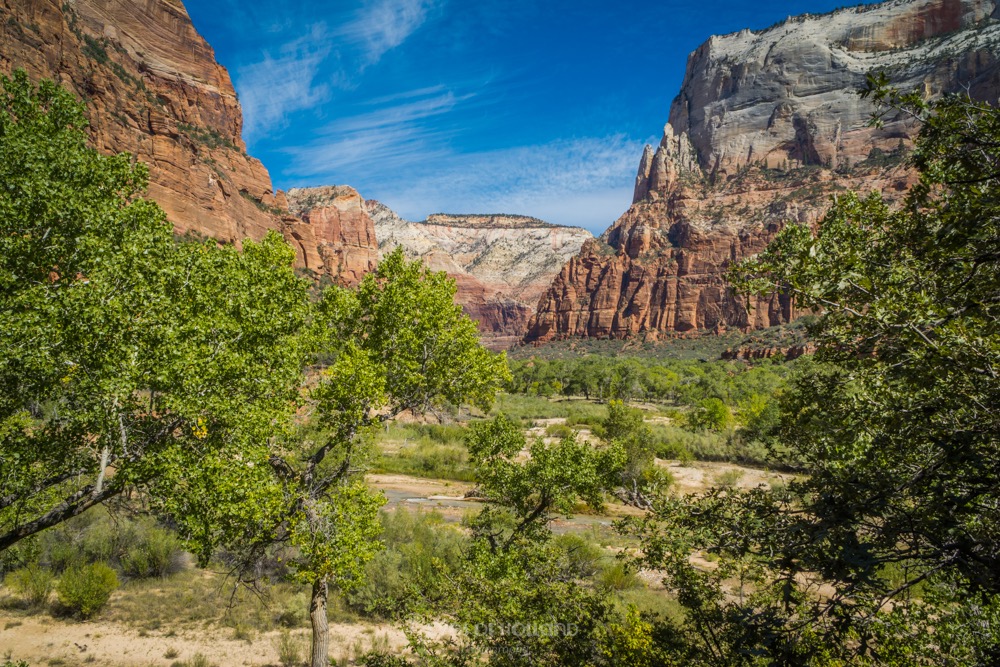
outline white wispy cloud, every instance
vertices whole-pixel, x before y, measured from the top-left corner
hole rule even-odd
[[[312,108],[328,100],[330,96],[332,80],[328,77],[320,78],[322,65],[332,50],[324,24],[316,24],[304,35],[282,45],[276,54],[265,53],[262,60],[239,68],[236,73],[236,86],[240,93],[245,121],[245,134],[249,140],[262,134],[279,130],[286,126],[290,115],[294,112]]]
[[[416,99],[335,122],[306,146],[290,149],[292,163],[285,175],[309,184],[345,183],[358,187],[363,196],[380,199],[408,219],[421,219],[431,212],[499,212],[527,214],[560,224],[583,226],[598,234],[626,209],[631,200],[635,172],[643,144],[621,135],[563,140],[542,144],[483,151],[460,152],[451,147],[452,132],[439,129],[438,116],[449,113],[473,96],[432,91],[430,96],[400,94],[399,99]]]
[[[325,22],[312,25],[306,33],[287,42],[273,52],[265,52],[260,60],[238,67],[235,78],[244,109],[246,137],[250,141],[267,133],[279,131],[287,126],[290,116],[297,112],[311,109],[330,100],[336,88],[348,88],[357,85],[359,74],[380,60],[386,52],[399,46],[426,21],[435,4],[432,0],[366,0],[362,6],[352,12],[347,20],[330,29]],[[415,92],[417,96],[440,91],[441,87]],[[389,100],[375,101],[381,105]]]
[[[373,198],[379,198],[406,218],[419,220],[432,212],[499,212],[529,215],[559,224],[581,226],[598,234],[626,210],[631,201],[635,171],[642,148],[641,143],[619,135],[605,137],[591,137],[560,141],[539,145],[461,154],[437,162],[438,168],[428,170],[396,183],[372,183]]]
[[[341,42],[360,48],[361,54],[361,68],[375,63],[387,52],[400,45],[426,21],[435,3],[431,0],[369,0],[353,14],[352,18],[335,31],[335,37]]]
[[[291,170],[299,177],[316,178],[333,174],[367,172],[376,167],[391,172],[411,164],[446,155],[450,132],[436,127],[435,118],[451,111],[460,103],[471,98],[471,94],[460,95],[435,87],[392,96],[405,102],[380,108],[354,116],[341,118],[322,129],[311,143],[287,150],[293,158]]]

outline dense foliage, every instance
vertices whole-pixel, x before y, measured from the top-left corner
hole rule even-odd
[[[786,289],[794,293],[800,306],[824,311],[810,333],[819,344],[816,372],[799,378],[785,395],[779,438],[807,463],[812,474],[780,491],[718,491],[693,499],[661,498],[653,516],[639,526],[647,566],[663,569],[688,612],[685,625],[690,664],[735,665],[993,665],[1000,661],[1000,415],[1000,198],[1000,110],[957,94],[927,105],[917,95],[900,95],[873,79],[867,95],[924,123],[912,160],[922,176],[901,207],[892,207],[878,195],[840,197],[817,230],[795,225],[786,229],[763,254],[738,268],[737,284],[749,290]],[[719,559],[712,569],[694,567],[688,557],[692,552],[713,554]]]
[[[780,398],[794,377],[809,373],[811,359],[802,359],[786,362],[780,356],[753,362],[731,361],[646,360],[633,357],[608,358],[587,355],[579,358],[549,360],[537,359],[510,362],[513,378],[506,389],[523,395],[556,400],[558,396],[590,399],[608,403],[653,402],[666,418],[645,433],[646,448],[662,459],[725,460],[767,465],[800,466],[801,462],[788,457],[784,448],[775,451],[771,434],[778,421]],[[600,433],[601,423],[566,407],[567,423],[588,422]]]
[[[238,249],[210,243],[175,242],[171,227],[156,204],[138,197],[146,181],[146,168],[124,155],[106,157],[87,147],[82,106],[67,92],[47,81],[34,88],[23,71],[3,80],[0,107],[0,275],[0,551],[130,488],[153,488],[162,499],[184,493],[184,473],[198,467],[214,469],[220,488],[233,461],[264,448],[276,425],[290,416],[304,361],[298,341],[308,307],[306,286],[291,271],[292,251],[276,234]]]

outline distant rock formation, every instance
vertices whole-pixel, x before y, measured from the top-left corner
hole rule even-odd
[[[454,215],[436,214],[421,222],[405,221],[379,201],[369,200],[364,204],[373,218],[380,252],[384,254],[402,245],[408,257],[421,259],[433,269],[445,271],[456,280],[458,290],[457,299],[471,317],[479,322],[480,329],[491,347],[502,348],[520,339],[533,312],[533,307],[567,259],[575,255],[592,235],[584,229],[553,225],[534,218],[511,215]]]
[[[354,286],[359,283],[364,274],[374,270],[379,259],[375,228],[372,220],[364,206],[364,201],[357,191],[347,186],[332,186],[317,188],[302,189],[292,188],[287,194],[290,211],[296,216],[286,220],[289,239],[295,246],[303,268],[317,276],[325,275],[344,285]]]
[[[906,115],[889,116],[881,129],[868,126],[873,106],[857,95],[869,70],[885,69],[902,90],[919,88],[927,97],[960,90],[996,102],[1000,86],[1000,11],[992,0],[893,0],[882,4],[839,10],[823,16],[797,16],[766,30],[710,38],[689,57],[686,76],[657,149],[646,146],[637,173],[633,206],[596,241],[588,244],[561,271],[540,301],[524,341],[535,342],[578,336],[621,338],[637,335],[653,338],[685,333],[761,328],[783,323],[796,316],[789,297],[777,294],[747,303],[728,288],[724,275],[731,263],[761,251],[787,222],[817,225],[837,192],[877,190],[898,199],[916,179],[903,162],[918,128]]]

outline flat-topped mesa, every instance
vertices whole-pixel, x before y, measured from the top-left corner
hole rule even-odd
[[[533,217],[510,214],[454,214],[436,213],[427,216],[423,224],[459,227],[496,227],[508,229],[516,229],[536,227],[550,229],[558,226]]]
[[[838,191],[881,191],[889,200],[901,197],[916,178],[904,159],[920,126],[903,114],[889,115],[880,129],[868,125],[875,107],[857,94],[870,70],[886,69],[893,84],[905,91],[919,89],[926,97],[967,90],[975,98],[996,102],[1000,87],[1000,10],[994,0],[893,0],[884,4],[839,10],[826,15],[796,17],[761,32],[746,31],[709,39],[690,56],[681,92],[673,102],[659,147],[645,147],[638,170],[632,207],[564,266],[539,302],[524,340],[531,343],[570,337],[607,337],[692,335],[735,328],[746,330],[782,324],[797,316],[788,297],[779,294],[747,300],[733,293],[724,276],[734,261],[759,253],[788,222],[817,225]]]
[[[491,347],[504,347],[520,339],[538,300],[567,259],[575,255],[592,235],[584,229],[554,225],[531,217],[505,214],[433,214],[424,221],[414,222],[404,220],[382,203],[370,199],[364,204],[374,221],[380,252],[384,254],[401,245],[409,258],[422,260],[433,270],[445,271],[457,281],[457,300],[478,323]]]
[[[33,79],[51,78],[71,89],[86,102],[93,146],[106,153],[129,152],[150,166],[149,195],[160,204],[179,233],[189,231],[231,242],[261,237],[270,229],[280,229],[284,203],[272,187],[270,177],[259,161],[247,155],[242,138],[242,112],[228,73],[215,61],[212,49],[196,31],[179,0],[73,0],[0,0],[0,72],[23,67]]]
[[[327,186],[315,188],[292,188],[287,193],[289,208],[295,217],[286,218],[286,237],[295,246],[301,266],[317,276],[326,276],[341,284],[350,286],[357,285],[365,274],[375,269],[379,256],[374,223],[364,206],[364,201],[358,192],[349,186]]]

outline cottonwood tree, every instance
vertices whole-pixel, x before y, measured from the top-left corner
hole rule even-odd
[[[202,543],[227,546],[238,558],[237,573],[249,582],[259,578],[259,564],[278,545],[290,546],[288,565],[297,579],[311,586],[312,667],[327,667],[330,640],[326,609],[331,588],[347,589],[363,574],[364,564],[378,552],[378,510],[383,501],[381,494],[368,490],[363,481],[365,442],[377,428],[405,412],[422,414],[465,403],[488,408],[499,386],[510,378],[505,358],[481,348],[476,324],[454,303],[455,283],[443,273],[431,272],[419,262],[407,262],[398,248],[354,289],[332,287],[325,290],[316,308],[312,344],[324,362],[306,403],[314,427],[309,438],[286,437],[276,442],[267,458],[249,470],[256,481],[240,485],[227,504],[219,504],[219,493],[210,476],[201,479],[200,492],[187,495],[184,506],[174,506],[173,514],[184,519],[188,534],[197,534],[201,525],[212,526],[213,535]]]
[[[309,308],[307,288],[292,272],[293,253],[277,235],[245,244],[242,252],[213,243],[177,242],[161,208],[139,196],[146,184],[147,170],[127,155],[103,156],[86,145],[84,108],[69,93],[47,80],[35,87],[23,70],[3,79],[0,100],[0,550],[10,549],[20,541],[129,489],[139,488],[166,495],[184,491],[185,476],[197,469],[212,470],[221,489],[241,458],[260,456],[276,426],[291,415],[301,378],[305,350],[299,341]]]
[[[884,77],[873,77],[866,92],[891,113],[906,113],[924,123],[911,159],[921,176],[901,207],[892,207],[877,194],[840,196],[817,230],[791,225],[763,253],[736,269],[736,284],[746,291],[788,290],[802,308],[823,311],[809,333],[818,344],[818,365],[786,392],[778,437],[806,466],[810,476],[779,490],[721,491],[685,500],[663,498],[652,516],[639,526],[647,566],[663,569],[686,609],[691,664],[773,665],[994,665],[1000,662],[1000,391],[1000,109],[960,94],[930,102],[886,88]],[[693,550],[719,555],[712,569],[693,567],[688,557]]]
[[[472,655],[488,656],[488,665],[553,665],[612,664],[602,652],[617,616],[608,596],[585,585],[567,562],[566,555],[553,542],[549,524],[556,516],[570,516],[580,501],[600,512],[607,493],[618,485],[626,456],[618,442],[599,448],[569,435],[550,445],[541,439],[528,443],[519,424],[503,416],[471,425],[467,442],[480,496],[485,506],[471,522],[472,543],[462,569],[455,582],[454,622],[464,630]]]

